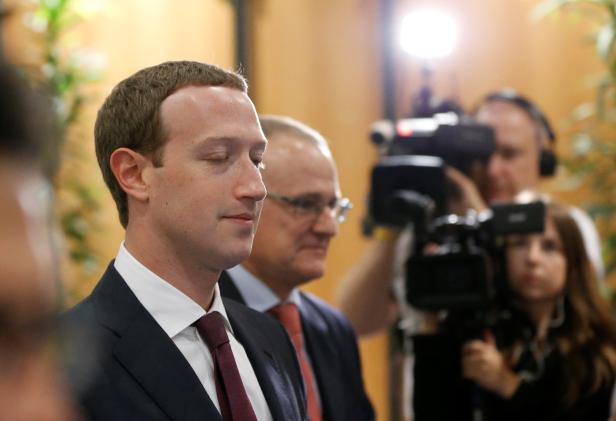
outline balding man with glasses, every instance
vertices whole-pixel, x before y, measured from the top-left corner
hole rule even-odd
[[[318,132],[292,118],[277,116],[260,116],[260,123],[269,143],[264,159],[265,168],[263,177],[268,193],[263,208],[251,255],[246,261],[222,274],[219,283],[222,295],[239,301],[258,311],[265,312],[278,319],[288,332],[296,349],[304,380],[310,421],[330,420],[343,421],[374,420],[374,412],[364,390],[356,338],[349,322],[342,314],[315,296],[300,291],[298,287],[323,275],[328,246],[352,206],[349,200],[341,197],[336,167],[327,143]]]

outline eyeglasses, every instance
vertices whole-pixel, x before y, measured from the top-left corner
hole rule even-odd
[[[320,196],[315,194],[311,194],[294,197],[274,194],[268,192],[267,198],[276,200],[285,203],[291,207],[296,214],[301,216],[310,215],[317,218],[321,215],[326,208],[332,213],[338,223],[342,223],[346,218],[349,210],[354,206],[348,198],[334,198],[327,200]]]

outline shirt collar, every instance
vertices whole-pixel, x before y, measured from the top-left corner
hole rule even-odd
[[[301,303],[301,297],[298,289],[294,288],[286,299],[282,300],[262,281],[256,277],[241,265],[226,270],[233,280],[235,285],[239,291],[247,306],[257,311],[264,312],[282,302],[290,302],[295,304],[299,307]]]
[[[147,268],[130,253],[122,242],[114,263],[115,268],[141,303],[171,339],[207,313],[202,307],[182,292]],[[214,299],[208,312],[217,311],[223,316],[227,330],[232,331],[220,293],[217,283],[214,289]]]

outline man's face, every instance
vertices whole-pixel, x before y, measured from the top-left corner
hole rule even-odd
[[[321,149],[313,140],[299,139],[283,132],[272,135],[265,159],[265,176],[268,192],[273,195],[265,201],[258,230],[255,239],[253,252],[243,266],[265,282],[283,298],[297,285],[322,276],[325,269],[325,261],[330,240],[338,231],[338,224],[331,210],[327,207],[320,213],[300,213],[289,203],[274,199],[274,195],[296,198],[318,199],[324,204],[340,196],[340,192],[336,168],[329,151]]]
[[[236,264],[249,256],[262,202],[266,193],[259,168],[267,142],[261,130],[253,104],[244,92],[226,87],[189,86],[179,90],[164,100],[159,110],[166,139],[161,167],[150,166],[142,173],[148,185],[148,229],[155,230],[158,237],[163,239],[165,251],[173,254],[172,258],[209,270],[220,271]]]
[[[528,114],[517,106],[505,101],[493,101],[482,105],[477,114],[477,122],[494,127],[496,139],[496,150],[477,182],[483,197],[489,203],[512,201],[514,196],[525,189],[534,189],[539,181],[539,141],[536,126]]]

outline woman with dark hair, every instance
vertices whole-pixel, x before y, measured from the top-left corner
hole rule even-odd
[[[601,297],[595,275],[586,253],[582,236],[569,208],[559,204],[547,202],[545,228],[542,233],[509,236],[507,243],[506,256],[510,290],[510,317],[484,339],[465,342],[462,349],[462,375],[481,387],[482,408],[485,420],[607,420],[610,416],[613,387],[616,379],[616,328],[606,301]]]

